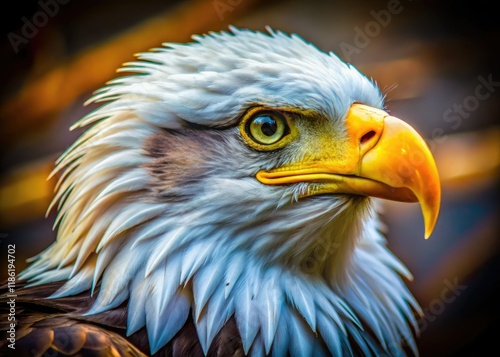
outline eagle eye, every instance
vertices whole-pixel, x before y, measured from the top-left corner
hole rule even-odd
[[[243,116],[239,124],[240,133],[247,145],[258,151],[270,151],[282,148],[289,144],[292,140],[299,135],[294,123],[293,116],[288,111],[282,110],[275,110],[263,107],[252,107]]]
[[[270,145],[277,142],[285,135],[286,127],[287,127],[285,119],[277,113],[259,113],[250,119],[247,123],[247,133],[256,142],[263,145]]]

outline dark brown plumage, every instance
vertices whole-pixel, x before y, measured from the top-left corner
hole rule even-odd
[[[0,340],[0,356],[28,356],[37,357],[48,356],[52,357],[73,356],[114,356],[135,357],[150,356],[150,351],[145,327],[126,338],[126,303],[115,309],[91,316],[81,316],[95,301],[95,297],[89,297],[89,291],[72,297],[44,300],[64,284],[60,282],[34,287],[18,286],[16,301],[16,317],[17,321],[15,350],[8,347],[7,339]],[[185,325],[170,342],[152,356],[156,357],[171,356],[204,356],[192,319],[188,319]],[[243,350],[236,324],[233,317],[224,327],[216,337],[207,355],[213,357],[243,356]],[[4,331],[8,331],[6,291],[4,286],[1,290],[1,315],[0,328]]]

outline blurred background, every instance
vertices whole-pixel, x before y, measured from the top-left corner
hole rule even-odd
[[[77,130],[70,133],[69,126],[94,107],[83,105],[93,91],[118,74],[114,71],[123,63],[134,59],[133,54],[158,46],[163,42],[187,42],[192,34],[227,29],[228,23],[261,31],[266,26],[298,34],[324,51],[332,51],[375,79],[387,97],[387,106],[393,115],[407,120],[426,138],[436,158],[443,185],[442,210],[435,230],[429,241],[423,238],[423,223],[418,205],[384,202],[384,219],[388,224],[388,245],[414,274],[414,281],[408,284],[427,314],[419,322],[423,334],[418,342],[422,356],[478,355],[479,350],[487,346],[494,347],[498,334],[500,290],[498,181],[500,169],[500,79],[499,62],[500,34],[496,12],[490,4],[479,2],[392,0],[388,1],[194,0],[182,1],[154,0],[132,1],[63,0],[13,1],[2,12],[0,131],[1,156],[0,193],[0,262],[4,267],[8,244],[16,244],[16,268],[19,273],[26,265],[25,260],[50,244],[55,235],[51,228],[55,213],[44,219],[45,211],[51,199],[55,181],[46,179],[58,155],[82,133]],[[6,268],[0,268],[1,278],[6,278]]]

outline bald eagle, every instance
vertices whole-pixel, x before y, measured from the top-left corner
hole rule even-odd
[[[422,310],[403,282],[412,275],[387,248],[377,210],[377,198],[422,204],[426,238],[431,234],[437,218],[440,201],[440,185],[435,163],[423,139],[406,123],[388,114],[384,107],[384,97],[374,82],[332,53],[324,53],[299,37],[268,29],[268,33],[232,28],[227,31],[194,37],[189,44],[170,43],[137,56],[139,60],[127,63],[121,71],[134,73],[113,80],[93,95],[91,102],[105,102],[74,125],[89,128],[58,160],[54,173],[60,175],[51,209],[56,209],[57,240],[32,260],[28,268],[18,277],[15,351],[3,341],[2,352],[25,355],[196,356],[355,356],[416,354],[417,318]]]

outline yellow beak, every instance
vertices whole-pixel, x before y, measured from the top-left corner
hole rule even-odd
[[[261,183],[276,185],[304,182],[316,182],[306,196],[328,193],[343,193],[377,197],[391,200],[407,202],[420,202],[423,214],[425,227],[425,239],[430,236],[434,228],[439,212],[441,195],[440,180],[433,157],[424,140],[412,127],[400,119],[390,116],[384,111],[361,104],[352,104],[346,119],[347,132],[348,138],[343,150],[343,159],[341,163],[315,161],[304,165],[296,164],[269,171],[259,171],[256,176]]]

